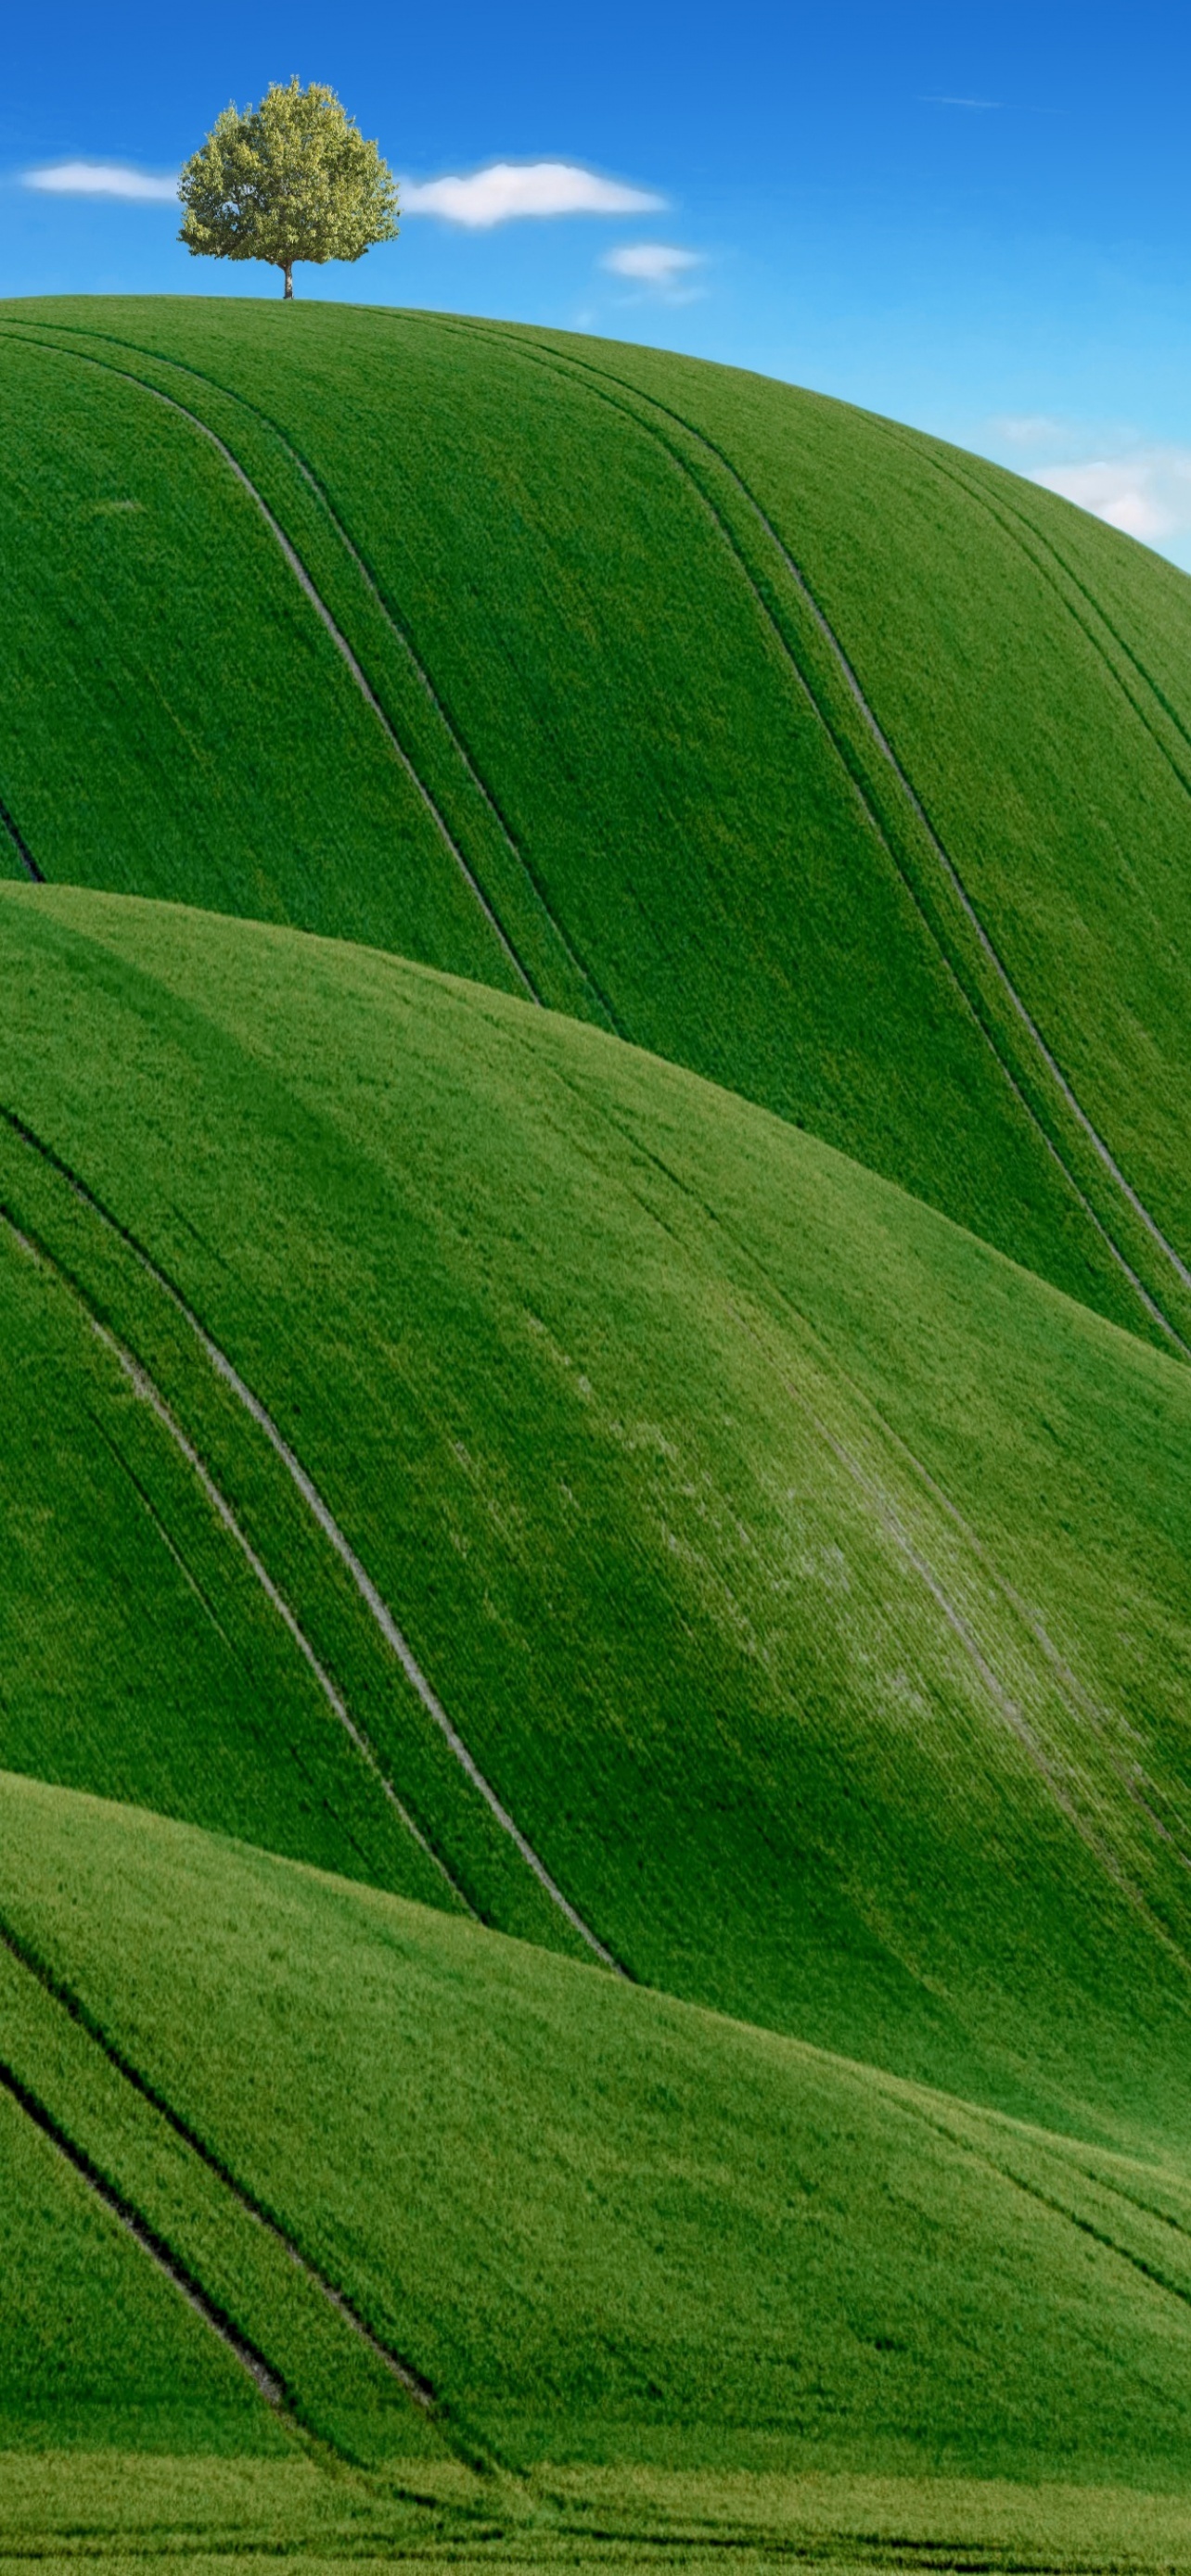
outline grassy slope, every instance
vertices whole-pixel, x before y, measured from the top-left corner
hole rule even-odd
[[[23,606],[4,621],[0,793],[45,876],[143,890],[361,937],[501,982],[508,970],[458,869],[248,497],[207,441],[121,378],[8,344],[3,351],[0,544],[5,595]],[[4,874],[20,871],[3,828]]]
[[[1181,1373],[810,1141],[594,1035],[366,956],[99,900],[5,902],[0,1100],[56,1148],[164,1263],[274,1410],[390,1597],[447,1707],[567,1893],[636,1975],[894,2072],[838,2062],[186,1832],[13,1783],[11,1914],[218,2152],[452,2401],[448,2441],[590,2460],[924,2470],[1177,2483],[1185,2450],[1186,1687],[1187,1402]],[[1111,1315],[1137,1315],[976,1029],[941,952],[1095,1205],[1168,1304],[1171,1277],[1052,1094],[740,488],[711,451],[723,446],[810,579],[1015,977],[1089,1109],[1179,1245],[1191,1239],[1183,1140],[1186,587],[1163,567],[990,468],[812,398],[647,354],[384,315],[302,315],[299,363],[271,316],[154,306],[151,336],[271,409],[316,468],[442,693],[437,708],[288,449],[210,380],[135,360],[232,443],[297,541],[539,991],[806,1122]],[[581,1950],[420,1711],[273,1457],[120,1237],[10,1125],[0,1138],[0,1201],[44,1256],[0,1240],[6,1593],[0,1758],[447,1902],[443,1881],[392,1817],[177,1453],[87,1328],[103,1317],[152,1369],[455,1880],[490,1923]],[[519,975],[226,464],[145,393],[14,343],[0,350],[6,578],[35,607],[13,627],[1,793],[56,872],[368,937],[511,988]],[[4,2287],[0,2440],[268,2451],[282,2439],[234,2365],[146,2268],[4,2098],[1,2148],[23,2224]],[[434,2436],[318,2291],[13,1953],[0,1957],[6,2055],[277,2363],[302,2423],[348,2458],[435,2457]],[[38,2323],[47,2263],[88,2282],[67,2335]],[[921,2078],[1063,2130],[1047,2140],[895,2080]],[[426,437],[392,441],[394,364]],[[103,325],[142,334],[146,308],[105,306]]]
[[[0,1222],[0,1338],[8,1358],[0,1391],[0,1537],[6,1570],[0,1613],[1,1723],[6,1762],[52,1779],[106,1787],[114,1795],[256,1839],[329,1867],[422,1896],[442,1896],[442,1885],[342,1732],[294,1643],[160,1423],[134,1391],[113,1353],[99,1344],[80,1302],[33,1258],[7,1222]]]
[[[140,373],[199,411],[244,460],[299,545],[544,996],[597,1018],[816,1129],[1122,1321],[1140,1311],[1012,1092],[904,879],[924,874],[898,791],[884,783],[886,846],[858,803],[851,778],[873,760],[848,692],[823,687],[812,625],[784,573],[773,619],[772,564],[740,564],[697,477],[657,434],[660,417],[569,359],[612,362],[597,344],[570,343],[566,365],[525,335],[376,313],[304,309],[285,337],[273,309],[200,301],[7,307],[3,370],[71,375],[68,361],[14,345],[33,333]],[[981,509],[974,504],[931,557],[931,595],[971,588],[978,561],[988,649],[1005,664],[1023,616]],[[271,416],[319,478],[505,818],[503,837],[327,515],[262,414]],[[676,397],[707,376],[706,399],[760,403],[770,444],[787,458],[815,408],[790,390],[672,363]],[[1101,726],[1101,680],[1059,636],[1051,660],[1070,747]],[[826,543],[844,558],[870,510],[863,458],[845,509],[835,475]],[[1103,1213],[1123,1229],[1129,1256],[1181,1311],[1179,1289],[1110,1187]],[[941,746],[964,787],[974,755],[962,707]],[[1131,1057],[1141,1095],[1116,1141],[1130,1151],[1158,1077]],[[473,973],[445,920],[436,946],[405,938],[414,952]],[[1146,735],[1113,751],[1149,799]],[[1105,1194],[1077,1134],[1059,1139],[1098,1204]],[[997,1036],[1033,1099],[1040,1088],[1009,1027]],[[247,873],[238,888],[201,894],[260,910]],[[150,858],[137,868],[142,891],[175,892]],[[103,382],[75,358],[83,415]],[[1153,829],[1169,838],[1169,795],[1162,788]],[[172,418],[173,443],[193,448],[196,434]],[[1090,959],[1088,1010],[1099,1010],[1096,958]],[[714,489],[714,510],[742,512],[730,493]],[[296,898],[289,917],[327,923]],[[29,734],[30,778],[46,750]]]
[[[439,2393],[449,2436],[488,2444],[509,2461],[652,2461],[677,2467],[1087,2477],[1185,2489],[1188,2436],[1188,2184],[1176,2176],[1066,2145],[760,2032],[734,2025],[481,1930],[144,1816],[12,1779],[0,1791],[0,1890],[5,1916],[127,2057]],[[64,2117],[81,2117],[132,2197],[143,2187],[112,2114],[76,2107],[85,2076],[75,2068],[59,2082]],[[275,1965],[266,1987],[250,1964],[263,1955]]]
[[[1078,1309],[909,1199],[764,1114],[587,1029],[357,950],[109,898],[24,891],[2,903],[6,988],[0,1094],[155,1253],[288,1433],[393,1607],[454,1721],[570,1899],[636,1976],[918,2077],[1123,2143],[1182,2138],[1186,2046],[1187,1379],[1183,1368]],[[489,1921],[577,1945],[441,1747],[257,1436],[192,1354],[165,1299],[10,1128],[3,1195],[131,1341],[191,1429],[429,1835]],[[97,1736],[88,1786],[118,1784]]]
[[[1184,1257],[1191,1238],[1191,1172],[1177,1106],[1187,1080],[1188,891],[1183,861],[1191,780],[1191,699],[1186,680],[1191,594],[1185,575],[1064,503],[996,467],[883,420],[806,393],[777,398],[767,381],[648,353],[559,341],[550,348],[607,393],[643,392],[634,416],[668,438],[710,491],[748,521],[715,463],[725,457],[799,563],[1027,1005],[1084,1105]],[[989,1010],[1029,1082],[1029,1069],[996,990],[981,976]],[[1052,1097],[1047,1122],[1080,1152]],[[1082,1175],[1099,1197],[1093,1160],[1081,1154]],[[971,947],[953,920],[952,954]],[[1143,1237],[1126,1235],[1146,1266]]]
[[[0,2271],[0,2452],[114,2448],[152,2452],[271,2453],[283,2447],[283,2437],[238,2364],[106,2211],[6,2091],[0,2092],[0,2186],[5,2214],[5,2259]],[[5,2013],[5,2059],[20,2054],[19,2038]]]

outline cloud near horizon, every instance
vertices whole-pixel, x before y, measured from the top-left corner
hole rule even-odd
[[[22,182],[29,189],[50,194],[104,197],[143,202],[177,201],[177,178],[142,171],[127,165],[74,160],[27,171]]]
[[[1173,446],[1140,448],[1120,456],[1034,469],[1029,478],[1140,541],[1153,544],[1191,530],[1191,449]]]
[[[507,220],[587,214],[610,216],[659,211],[666,201],[656,194],[610,181],[577,165],[545,161],[529,164],[494,163],[467,176],[448,176],[426,183],[402,182],[401,207],[404,214],[429,214],[472,229],[490,228]]]

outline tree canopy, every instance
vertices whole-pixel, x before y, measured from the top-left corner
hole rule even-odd
[[[304,90],[295,76],[288,85],[272,84],[256,108],[223,110],[203,145],[186,163],[179,178],[179,196],[186,210],[179,237],[193,254],[266,261],[283,269],[285,297],[292,296],[292,269],[295,261],[357,260],[372,244],[397,237],[397,187],[375,141],[366,141],[330,87],[312,82]]]

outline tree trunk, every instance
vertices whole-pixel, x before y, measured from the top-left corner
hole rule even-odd
[[[292,271],[292,260],[286,260],[282,262],[284,277],[284,299],[291,300],[293,296]]]

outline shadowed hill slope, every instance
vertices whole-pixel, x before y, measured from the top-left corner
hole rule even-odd
[[[22,614],[7,624],[0,798],[44,875],[167,895],[363,937],[595,1019],[805,1124],[1121,1322],[1191,1339],[1191,1173],[1176,1105],[1186,1090],[1188,729],[1182,678],[1191,613],[1185,577],[1059,503],[933,442],[786,387],[655,354],[503,327],[380,311],[114,299],[5,306],[0,314],[4,579]]]
[[[117,898],[12,888],[0,902],[5,1001],[0,1046],[3,1277],[45,1335],[74,1333],[72,1399],[136,1471],[111,1478],[109,1556],[87,1556],[87,1493],[67,1442],[47,1442],[39,1512],[19,1445],[5,1463],[14,1598],[35,1597],[42,1564],[58,1568],[57,1616],[28,1647],[0,1746],[6,1762],[323,1859],[351,1828],[350,1867],[679,1993],[1008,2108],[1129,2145],[1182,2136],[1187,2007],[1188,1374],[809,1137],[592,1029],[352,947]],[[179,1603],[188,1569],[206,1607],[145,1622],[131,1657],[107,1572],[144,1585],[147,1549],[169,1550]],[[284,1675],[284,1692],[236,1703],[218,1640]],[[450,1879],[447,1887],[378,1791],[379,1770]],[[69,1686],[76,1632],[89,1642],[91,1694]],[[156,1669],[156,1730],[132,1714]],[[185,1716],[202,1670],[202,1735]]]

